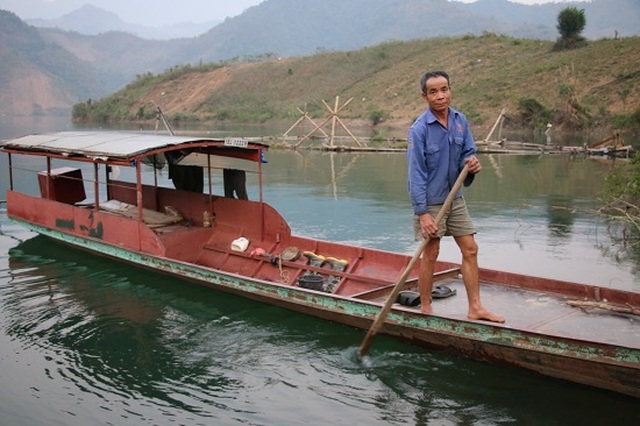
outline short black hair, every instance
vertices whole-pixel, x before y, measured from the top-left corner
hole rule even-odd
[[[438,77],[442,77],[446,78],[448,86],[449,84],[450,86],[450,79],[448,74],[444,71],[440,70],[435,70],[437,71],[429,71],[424,74],[420,80],[421,90],[424,93],[426,93],[426,83],[428,79]]]

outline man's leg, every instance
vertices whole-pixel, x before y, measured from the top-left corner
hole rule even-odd
[[[433,285],[435,265],[439,252],[440,239],[436,238],[433,238],[429,240],[420,260],[418,287],[420,295],[421,307],[421,311],[427,313],[432,313],[431,302],[431,296]]]
[[[462,256],[461,270],[468,299],[468,318],[474,320],[485,320],[502,323],[505,322],[504,317],[492,313],[484,308],[481,303],[480,296],[478,262],[478,247],[473,234],[469,235],[454,237],[456,242],[460,249]]]

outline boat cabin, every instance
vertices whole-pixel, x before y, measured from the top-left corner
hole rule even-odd
[[[80,207],[101,214],[105,213],[136,220],[159,235],[169,234],[178,227],[191,232],[190,238],[195,238],[198,231],[213,227],[228,228],[242,222],[251,225],[233,232],[251,239],[279,238],[290,235],[289,227],[280,216],[262,202],[262,166],[267,145],[242,139],[215,139],[156,135],[154,133],[88,132],[62,132],[26,136],[2,143],[2,148],[9,158],[9,209],[21,218],[37,224],[42,223],[41,211],[60,211],[50,220],[74,222],[72,212],[64,206]],[[144,231],[129,229],[132,224],[123,224],[124,232],[118,232],[113,242],[127,247]],[[252,202],[247,193],[247,173],[257,180],[257,199]],[[91,228],[91,224],[83,224],[97,236],[100,230]],[[29,156],[29,161],[17,161],[16,156]],[[16,198],[31,195],[20,202]],[[78,232],[85,229],[74,225]],[[53,229],[57,223],[48,223]],[[116,234],[112,231],[101,236]],[[43,161],[33,160],[38,156]]]

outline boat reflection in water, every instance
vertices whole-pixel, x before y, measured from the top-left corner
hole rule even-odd
[[[79,400],[87,398],[81,390],[101,397],[102,392],[113,393],[121,405],[127,397],[139,394],[154,401],[158,405],[193,405],[192,410],[203,409],[203,401],[196,401],[185,386],[190,380],[211,398],[225,394],[234,389],[234,382],[221,367],[214,375],[207,364],[199,362],[198,357],[207,357],[198,348],[181,344],[205,322],[213,335],[218,336],[221,345],[225,342],[224,320],[218,325],[209,319],[219,320],[221,315],[213,306],[200,304],[198,291],[185,293],[157,274],[130,268],[68,248],[39,235],[22,243],[10,250],[9,262],[12,279],[10,294],[12,303],[5,307],[4,317],[8,318],[7,334],[29,346],[38,346],[52,364],[46,366],[47,373],[78,387],[70,390]],[[190,313],[186,316],[181,310],[181,304],[188,304]]]

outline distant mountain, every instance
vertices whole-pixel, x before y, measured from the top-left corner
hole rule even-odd
[[[221,21],[211,21],[198,23],[186,22],[160,27],[151,27],[127,23],[121,20],[116,14],[94,6],[87,4],[72,12],[55,19],[32,19],[25,21],[34,26],[44,28],[56,28],[62,30],[75,32],[86,35],[97,35],[113,31],[126,32],[147,39],[165,40],[194,37],[204,33],[219,23]]]
[[[76,32],[87,35],[96,35],[111,31],[121,31],[125,32],[129,31],[129,25],[122,21],[116,14],[91,5],[85,4],[80,8],[70,13],[55,19],[36,19],[26,20],[26,22],[37,27],[50,28],[57,28],[63,30]]]
[[[460,9],[460,4],[441,0],[325,0],[321,2],[293,0],[268,0],[221,24],[194,40],[190,49],[193,53],[190,61],[261,55],[267,53],[279,56],[302,55],[329,50],[350,50],[391,40],[404,40],[466,34],[479,34],[487,30],[507,33],[510,25]],[[436,11],[437,19],[430,18]]]
[[[594,39],[613,36],[617,30],[621,36],[639,35],[640,29],[637,23],[640,16],[640,3],[636,0],[604,0],[555,2],[538,5],[527,5],[506,0],[479,0],[473,3],[450,2],[446,0],[413,2],[409,1],[401,2],[372,0],[370,6],[354,11],[361,5],[356,1],[342,2],[339,8],[335,9],[335,2],[326,1],[309,3],[310,0],[294,2],[281,2],[277,0],[268,0],[246,11],[244,15],[256,7],[259,11],[255,15],[273,16],[271,11],[281,14],[276,20],[295,32],[301,22],[309,22],[306,14],[293,12],[299,10],[316,13],[319,9],[324,11],[319,15],[328,18],[329,25],[342,15],[350,24],[362,22],[369,24],[379,23],[378,29],[381,35],[391,33],[391,39],[405,39],[396,27],[402,27],[402,22],[389,24],[396,12],[370,21],[366,16],[383,9],[399,12],[413,10],[422,27],[426,27],[425,17],[437,9],[447,22],[455,21],[454,25],[440,25],[440,20],[428,21],[431,26],[441,27],[438,35],[446,36],[457,35],[464,31],[476,34],[478,24],[485,31],[508,34],[517,37],[543,39],[553,39],[557,37],[556,22],[559,11],[571,5],[584,10],[589,18],[584,33],[587,38]],[[222,22],[218,21],[198,22],[185,22],[163,27],[151,27],[126,23],[113,13],[90,5],[85,5],[74,11],[56,18],[46,19],[32,19],[25,21],[37,27],[54,28],[89,35],[96,35],[111,31],[122,31],[147,39],[167,40],[178,38],[191,38],[205,33]],[[408,26],[403,32],[414,33],[415,27]],[[46,3],[47,8],[55,10],[56,3]],[[260,26],[273,21],[262,19]],[[324,37],[331,37],[331,32],[325,32]],[[466,18],[476,16],[470,21]],[[443,5],[444,1],[452,4]],[[310,21],[317,21],[312,16]]]
[[[108,93],[96,70],[89,62],[81,60],[62,47],[42,37],[37,29],[26,24],[12,13],[0,9],[0,100],[0,113],[12,115],[41,115],[61,113],[68,113],[71,105],[79,100],[94,96],[100,96]]]
[[[156,40],[143,37],[141,29],[122,22],[118,16],[102,9],[86,6],[37,28],[27,25],[11,12],[0,12],[0,71],[0,94],[21,104],[19,108],[5,102],[0,105],[0,113],[28,114],[67,110],[78,101],[101,96],[120,88],[140,75],[160,73],[177,66],[223,61],[258,60],[266,58],[308,55],[320,52],[353,50],[387,41],[421,39],[482,34],[486,32],[528,39],[554,40],[558,35],[556,27],[558,11],[571,4],[583,9],[587,19],[586,36],[612,38],[616,32],[625,37],[640,34],[640,0],[594,0],[590,2],[562,3],[528,6],[503,0],[482,0],[469,4],[439,0],[267,0],[238,15],[210,28],[197,37]],[[25,88],[36,87],[35,76],[46,76],[47,85],[33,94]],[[57,102],[32,101],[45,93]],[[15,40],[18,36],[36,49],[30,49]],[[46,81],[41,77],[36,84]]]

